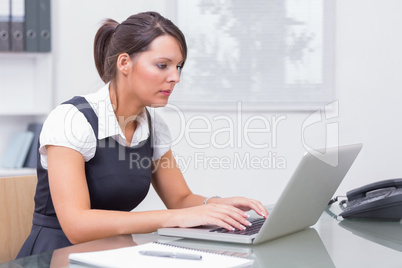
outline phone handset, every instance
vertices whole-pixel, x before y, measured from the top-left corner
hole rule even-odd
[[[390,179],[388,180],[387,180],[375,182],[347,192],[347,197],[348,201],[351,201],[359,198],[363,198],[370,195],[372,196],[383,195],[387,193],[389,193],[398,188],[402,188],[402,179]]]

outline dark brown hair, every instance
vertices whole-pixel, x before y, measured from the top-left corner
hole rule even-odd
[[[118,56],[122,53],[127,53],[132,57],[138,53],[148,50],[151,42],[156,38],[163,35],[169,35],[173,37],[179,42],[183,58],[183,66],[187,56],[187,47],[184,35],[176,25],[156,12],[145,12],[131,16],[119,25],[115,20],[109,19],[105,20],[103,24],[99,29],[96,34],[94,42],[94,55],[96,68],[102,80],[106,83],[114,80],[116,76],[116,64]]]

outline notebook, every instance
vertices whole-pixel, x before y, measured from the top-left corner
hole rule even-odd
[[[179,237],[248,244],[258,244],[294,233],[302,230],[316,223],[359,153],[363,144],[354,144],[332,148],[328,148],[318,158],[316,152],[306,152],[278,200],[270,213],[260,229],[256,234],[250,235],[237,234],[234,232],[221,233],[214,231],[217,227],[212,225],[189,228],[162,228],[158,230],[158,234],[162,235]],[[337,164],[333,165],[335,159],[337,159]],[[329,158],[331,161],[324,161]]]
[[[74,253],[69,255],[70,267],[142,267],[165,267],[186,268],[190,267],[194,268],[201,267],[215,268],[236,267],[252,267],[254,260],[250,259],[231,256],[208,252],[156,242],[141,245],[103,251],[80,253]],[[166,257],[149,256],[139,253],[144,252],[153,252],[153,251],[173,253],[183,253],[201,257],[202,258],[197,260]]]

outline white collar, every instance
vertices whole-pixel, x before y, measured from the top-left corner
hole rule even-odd
[[[115,115],[112,104],[110,99],[109,88],[110,83],[108,83],[98,91],[94,93],[84,96],[94,110],[98,117],[98,139],[104,139],[110,137],[114,138],[118,142],[123,145],[125,145],[125,136],[121,130]],[[147,116],[144,110],[136,118],[138,124],[132,139],[131,146],[136,146],[140,142],[147,139],[149,135],[148,120]]]

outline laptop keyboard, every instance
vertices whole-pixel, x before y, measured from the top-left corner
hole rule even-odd
[[[265,220],[264,218],[259,218],[257,219],[251,220],[252,225],[248,227],[244,230],[241,230],[237,229],[233,231],[230,231],[224,228],[221,228],[221,227],[210,230],[209,232],[224,233],[233,234],[248,235],[252,235],[258,233]]]

